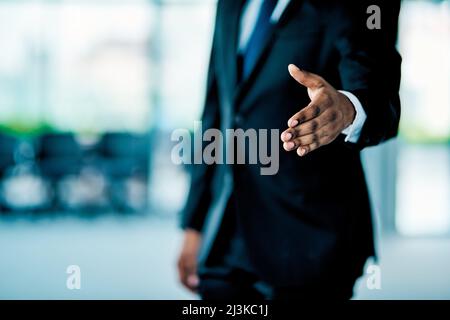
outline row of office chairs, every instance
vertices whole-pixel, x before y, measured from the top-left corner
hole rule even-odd
[[[98,139],[80,138],[71,133],[50,133],[26,139],[0,133],[0,210],[4,211],[77,210],[100,210],[129,211],[144,210],[146,205],[149,158],[149,140],[147,134],[120,133],[106,133]]]

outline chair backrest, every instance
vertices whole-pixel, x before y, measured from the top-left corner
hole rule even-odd
[[[45,134],[40,137],[40,145],[37,159],[38,161],[38,165],[43,175],[52,179],[58,179],[63,176],[70,174],[77,174],[80,170],[82,165],[83,151],[82,147],[77,141],[74,135],[70,133],[59,133],[55,134]]]
[[[102,156],[108,158],[147,158],[149,150],[148,135],[140,135],[129,133],[107,133],[102,136],[99,146],[99,151]]]
[[[143,175],[147,175],[148,170],[149,148],[149,140],[147,135],[141,135],[129,133],[105,133],[102,137],[98,145],[98,154],[102,160],[102,166],[109,176],[124,177],[137,173]]]
[[[0,176],[3,175],[4,170],[5,170],[10,166],[15,164],[14,154],[19,143],[19,140],[15,137],[8,135],[0,133]]]
[[[64,158],[68,157],[73,158],[80,158],[82,155],[82,149],[80,144],[76,140],[75,136],[70,133],[60,133],[56,134],[45,134],[41,136],[40,141],[39,159],[52,158]]]

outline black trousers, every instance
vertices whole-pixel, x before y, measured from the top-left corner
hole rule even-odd
[[[336,273],[325,277],[318,282],[306,287],[292,286],[294,287],[275,288],[259,279],[247,256],[240,228],[236,216],[234,197],[232,196],[227,206],[222,227],[218,235],[218,245],[214,248],[215,258],[211,260],[210,264],[199,269],[200,282],[198,291],[202,299],[215,301],[232,300],[288,300],[311,299],[348,300],[352,297],[354,283],[361,273],[349,272],[350,268],[345,268],[345,263],[336,269]]]
[[[225,270],[225,266],[215,268],[210,268],[209,272],[203,272],[200,276],[200,282],[198,291],[202,300],[213,301],[246,300],[249,301],[274,300],[338,300],[343,301],[351,299],[353,295],[353,289],[356,279],[347,279],[325,280],[307,287],[293,286],[294,287],[275,288],[259,280],[257,276],[244,270],[236,269]]]

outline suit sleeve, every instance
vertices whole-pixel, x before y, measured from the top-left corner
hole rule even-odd
[[[210,205],[211,199],[211,184],[214,171],[216,165],[208,165],[204,163],[200,164],[191,164],[191,177],[190,188],[186,203],[181,215],[181,227],[184,229],[188,228],[201,231],[202,227]],[[215,58],[215,50],[214,39],[208,71],[207,82],[207,91],[204,108],[201,120],[202,122],[202,133],[209,128],[217,128],[219,124],[219,103],[217,83],[216,79],[214,62]],[[193,152],[203,152],[203,147],[202,150],[193,150]]]
[[[379,0],[377,1],[361,1],[355,2],[343,1],[337,10],[338,14],[334,15],[335,22],[329,25],[334,26],[334,42],[339,55],[339,72],[343,90],[353,93],[360,101],[367,116],[361,131],[360,137],[356,143],[347,143],[347,145],[361,149],[368,146],[376,145],[397,135],[400,117],[400,105],[399,92],[401,72],[401,58],[396,49],[396,43],[398,27],[398,19],[400,7],[400,1],[396,0],[386,1]],[[370,26],[377,14],[380,22],[380,28],[371,29]]]

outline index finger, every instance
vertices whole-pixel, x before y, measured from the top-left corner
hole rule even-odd
[[[311,101],[306,107],[298,112],[288,120],[288,126],[291,128],[295,127],[300,124],[313,119],[320,115],[323,111],[319,104],[315,102]]]

